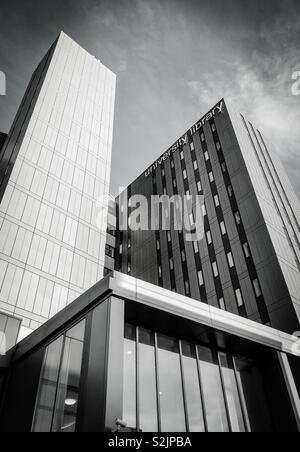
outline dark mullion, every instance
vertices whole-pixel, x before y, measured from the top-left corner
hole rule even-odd
[[[158,428],[158,432],[162,432],[161,412],[160,392],[159,372],[158,350],[158,348],[157,333],[155,331],[154,335],[155,343],[155,358],[156,382],[157,402],[157,412]]]
[[[198,349],[197,345],[195,345],[196,357],[198,374],[200,390],[202,404],[202,408],[204,424],[206,432],[208,432],[208,426],[206,410],[205,404],[204,393],[203,385],[202,381],[200,365],[200,361],[199,356]]]
[[[186,432],[190,433],[188,410],[186,393],[185,378],[183,361],[182,348],[181,340],[179,340],[179,352],[180,360],[181,374],[182,386],[184,402],[185,418],[186,428]]]

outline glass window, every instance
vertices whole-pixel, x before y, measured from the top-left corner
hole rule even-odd
[[[113,247],[107,244],[106,243],[105,250],[105,254],[109,257],[114,258],[115,254],[115,251]],[[121,251],[120,249],[120,253],[121,255]]]
[[[214,277],[217,278],[219,275],[218,267],[216,262],[213,262],[212,265]]]
[[[162,278],[162,267],[160,266],[158,266],[158,272],[159,278]]]
[[[200,181],[197,182],[197,187],[198,193],[201,193],[202,191],[202,186]]]
[[[195,172],[198,168],[198,164],[196,160],[193,161],[193,165]]]
[[[195,240],[195,242],[193,242],[194,250],[196,254],[199,253],[199,249],[198,244]]]
[[[190,293],[190,285],[188,280],[186,280],[185,283],[185,291],[186,295],[189,295]]]
[[[166,169],[162,168],[162,175],[164,178],[165,174],[165,170]]]
[[[216,195],[214,197],[214,202],[216,207],[219,207],[220,206],[220,202],[219,197],[220,196]]]
[[[169,230],[167,233],[167,240],[170,244],[171,240],[171,233]]]
[[[234,357],[237,380],[239,385],[241,397],[244,402],[246,422],[248,426],[248,430],[255,432],[263,431],[265,432],[272,431],[272,426],[268,404],[267,399],[266,401],[264,386],[262,376],[259,369],[252,360],[241,357]]]
[[[260,297],[262,294],[261,288],[258,279],[254,279],[256,280],[253,280],[253,285],[256,297]]]
[[[200,388],[195,346],[186,342],[182,342],[182,354],[183,370],[185,386],[186,399],[188,420],[189,424],[189,432],[205,432],[205,427],[203,415],[203,411]]]
[[[66,333],[63,356],[58,387],[53,425],[52,431],[66,433],[71,432],[75,432],[79,395],[82,360],[84,340],[85,325],[85,321],[82,321]]]
[[[57,385],[59,370],[61,354],[63,342],[63,337],[61,337],[48,346],[45,355],[41,376],[38,393],[34,419],[32,430],[34,432],[50,432],[51,430],[53,413],[55,401]]]
[[[207,237],[207,241],[208,245],[212,244],[212,239],[210,230],[209,232],[208,230],[206,234]]]
[[[235,292],[238,305],[240,307],[244,306],[244,303],[242,294],[240,289],[237,289]]]
[[[229,185],[227,188],[229,197],[232,197],[233,195],[233,189],[232,185]]]
[[[139,406],[140,428],[143,432],[158,432],[157,407],[157,399],[156,376],[155,350],[154,345],[155,345],[154,334],[150,331],[140,328],[139,331]]]
[[[199,285],[201,286],[205,285],[204,284],[203,272],[201,271],[198,272],[198,277]]]
[[[179,345],[177,340],[163,335],[158,335],[158,356],[159,386],[159,392],[161,411],[161,418],[162,432],[185,432],[186,430],[183,394],[181,371],[179,351]]]
[[[205,136],[204,133],[201,133],[200,137],[202,142],[206,141],[205,140]]]
[[[223,220],[220,224],[220,227],[222,235],[226,235],[227,231],[226,228],[225,223]]]
[[[169,262],[170,264],[170,270],[174,270],[174,265],[173,258],[170,258]]]
[[[227,255],[228,263],[230,268],[233,268],[234,266],[234,261],[233,256],[231,252],[230,251]]]
[[[198,355],[200,363],[200,370],[206,414],[208,429],[209,432],[229,432],[229,427],[226,412],[225,404],[222,387],[220,371],[217,356],[211,349],[200,346],[198,348]]]
[[[158,251],[160,250],[160,242],[158,239],[156,242],[156,246]]]
[[[129,325],[125,325],[124,355],[124,373],[123,396],[123,420],[127,423],[129,428],[136,428],[136,327]]]
[[[214,182],[214,177],[213,172],[210,172],[209,175],[209,179],[211,183]]]
[[[226,163],[224,162],[222,162],[221,166],[223,174],[224,173],[228,172],[227,171]]]
[[[244,432],[246,431],[240,399],[235,374],[233,363],[231,357],[224,353],[219,353],[220,361],[222,372],[224,384],[225,393],[227,401],[228,410],[231,423],[232,432]]]
[[[219,299],[219,305],[220,309],[225,310],[226,312],[226,307],[224,298],[223,297]]]
[[[187,171],[185,170],[183,170],[183,178],[186,179],[187,179]]]
[[[235,212],[235,218],[237,225],[240,225],[241,223],[241,217],[239,211]]]
[[[210,157],[209,156],[208,152],[206,151],[205,150],[204,156],[206,161],[208,161]]]
[[[219,151],[221,149],[221,145],[220,142],[217,142],[216,145],[217,150]]]
[[[216,127],[214,123],[211,125],[211,128],[214,133],[216,131]]]
[[[195,147],[193,142],[191,142],[190,145],[190,150],[193,151],[195,150]]]
[[[202,205],[202,210],[203,216],[206,216],[207,214],[207,212],[205,204]]]
[[[244,253],[246,258],[249,258],[250,256],[250,248],[248,243],[246,241],[243,245]]]
[[[181,254],[182,260],[182,262],[185,262],[186,261],[186,257],[185,252],[186,251],[182,250]]]
[[[184,160],[184,153],[182,150],[180,153],[180,159],[183,160]]]
[[[175,165],[173,160],[171,160],[171,168],[174,169]]]

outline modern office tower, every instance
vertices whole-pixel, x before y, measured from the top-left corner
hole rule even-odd
[[[300,260],[299,203],[280,162],[269,142],[241,115],[230,113],[223,99],[217,104],[149,168],[137,178],[119,198],[118,229],[116,249],[116,270],[201,301],[207,304],[290,333],[298,331],[300,315]],[[186,241],[185,234],[174,229],[174,216],[168,231],[150,229],[150,219],[148,230],[133,231],[127,220],[134,211],[128,205],[135,195],[144,195],[149,203],[152,196],[163,195],[170,197],[177,195],[190,197],[203,196],[202,211],[204,218],[204,236],[198,241]]]
[[[115,75],[98,60],[83,49],[62,32],[34,73],[6,141],[0,163],[0,195],[2,199],[0,209],[0,310],[23,319],[21,336],[38,327],[103,277],[105,251],[107,211],[102,204],[103,198],[108,195],[110,175],[115,91]]]
[[[295,337],[229,313],[126,275],[115,272],[105,278],[24,340],[4,358],[0,356],[0,432],[112,432],[117,430],[116,419],[123,421],[121,431],[165,432],[300,432],[300,402],[296,384],[300,382],[292,375],[293,365],[299,365],[299,344],[295,348]]]

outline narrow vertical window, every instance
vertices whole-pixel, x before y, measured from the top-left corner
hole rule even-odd
[[[214,202],[216,207],[219,207],[220,206],[220,202],[219,197],[220,196],[216,195],[214,197]]]
[[[217,278],[219,275],[218,267],[217,262],[213,262],[212,265],[213,273],[215,278]]]
[[[246,258],[249,258],[250,256],[250,248],[248,243],[246,241],[243,245],[244,253]]]
[[[253,285],[256,297],[258,298],[259,297],[263,294],[262,293],[259,281],[257,280],[259,279],[254,279],[253,281]]]
[[[200,271],[198,273],[198,278],[199,284],[200,286],[204,286],[204,282],[203,273],[204,272]]]
[[[227,232],[225,223],[223,220],[220,224],[220,227],[222,235],[226,235]]]
[[[225,311],[226,311],[226,307],[224,298],[223,297],[219,299],[219,305],[220,309],[224,310]]]
[[[238,306],[238,307],[242,307],[244,306],[244,302],[242,294],[240,289],[237,289],[235,292],[237,302]]]
[[[212,244],[212,238],[210,230],[209,232],[208,230],[206,234],[207,240],[208,245]]]
[[[233,268],[235,266],[233,256],[231,252],[230,251],[227,255],[227,257],[228,263],[230,268]]]

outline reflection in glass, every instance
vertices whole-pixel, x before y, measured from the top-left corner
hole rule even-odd
[[[147,330],[139,329],[139,393],[140,427],[143,432],[158,432],[157,409],[157,399],[156,382],[155,361],[154,334]]]
[[[66,433],[75,431],[79,394],[80,380],[82,361],[84,335],[85,327],[85,321],[83,321],[67,332],[66,336],[62,363],[59,381],[57,397],[54,418],[52,431]]]
[[[196,357],[195,346],[185,342],[182,342],[182,353],[183,367],[185,386],[187,408],[189,424],[189,432],[205,432],[205,426],[203,416],[203,410],[202,405],[200,388],[198,371]]]
[[[246,413],[247,424],[250,426],[247,428],[253,432],[269,432],[273,431],[272,423],[269,409],[266,397],[262,376],[260,370],[254,362],[248,359],[241,357],[234,357],[237,378],[241,392],[241,395],[247,411]]]
[[[33,432],[50,432],[51,428],[53,412],[55,401],[56,392],[60,361],[63,341],[63,337],[61,337],[47,347],[41,377],[37,400],[34,423],[32,428]]]
[[[208,428],[209,432],[228,432],[229,430],[223,393],[220,372],[217,357],[213,351],[205,347],[199,346],[198,351],[200,363],[200,370],[203,388],[203,393],[205,405]]]
[[[161,418],[162,432],[185,432],[186,430],[183,393],[180,361],[178,340],[161,335],[158,335],[158,360],[159,382],[160,385],[159,392],[161,408]]]
[[[224,353],[219,354],[223,377],[225,391],[231,424],[232,432],[245,432],[246,430],[238,389],[232,359],[228,355]]]
[[[123,420],[127,423],[128,427],[136,428],[136,334],[135,327],[129,325],[125,325],[124,355],[124,374],[123,397]]]

